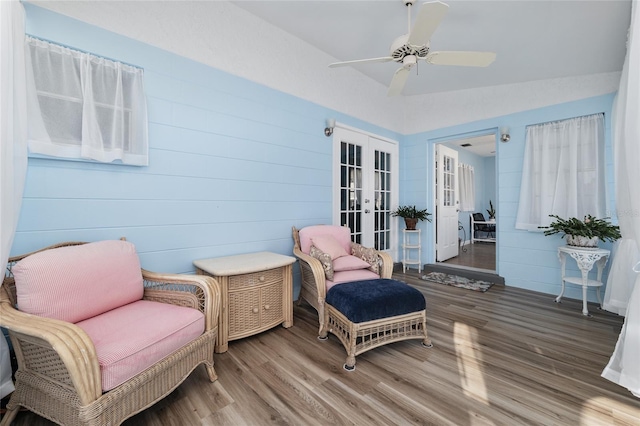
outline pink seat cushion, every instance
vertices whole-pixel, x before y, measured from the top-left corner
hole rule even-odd
[[[313,238],[329,236],[334,238],[344,250],[347,254],[351,254],[351,239],[349,227],[330,225],[315,225],[302,228],[299,233],[301,249],[305,254],[309,254],[309,253]],[[316,245],[320,249],[323,251],[322,248]],[[333,255],[332,258],[336,258]]]
[[[15,278],[18,308],[24,312],[44,317],[75,323],[118,307],[141,299],[143,294],[143,283],[139,260],[133,244],[125,241],[103,241],[75,246],[62,247],[48,250],[28,256],[16,264],[12,270]]]
[[[357,270],[353,270],[337,272],[334,272],[334,277],[333,281],[326,280],[326,287],[327,291],[332,287],[337,284],[347,282],[365,280],[374,279],[378,279],[381,277],[368,269],[359,269]]]
[[[204,315],[195,309],[150,301],[140,300],[110,311],[98,316],[77,323],[90,337],[95,346],[101,371],[102,383],[102,390],[107,391],[116,387],[201,335],[204,330]]]

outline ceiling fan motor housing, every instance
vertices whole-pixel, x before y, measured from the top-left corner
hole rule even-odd
[[[425,44],[427,45],[417,46],[407,44],[409,34],[405,34],[395,39],[390,48],[390,55],[395,61],[400,62],[408,55],[415,56],[419,59],[424,59],[427,55],[429,51],[429,43]]]

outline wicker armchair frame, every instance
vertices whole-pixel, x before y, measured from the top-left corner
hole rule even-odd
[[[0,425],[10,425],[21,406],[59,424],[66,425],[118,425],[131,416],[147,408],[167,395],[183,382],[198,365],[204,364],[210,381],[216,381],[213,356],[216,338],[220,299],[218,283],[212,277],[157,273],[141,269],[145,287],[143,299],[199,309],[205,316],[205,330],[202,335],[116,388],[104,393],[101,389],[101,374],[94,346],[87,334],[79,327],[72,323],[30,315],[16,309],[16,289],[11,269],[14,264],[30,254],[59,247],[84,244],[80,242],[69,242],[50,246],[38,251],[10,258],[0,292],[0,325],[8,329],[18,363],[18,370],[15,375],[15,390],[11,396]]]
[[[327,325],[325,320],[326,312],[325,305],[326,291],[326,277],[320,261],[303,252],[301,246],[298,229],[292,226],[292,236],[294,241],[293,254],[298,259],[301,272],[301,288],[299,296],[298,303],[301,303],[302,299],[306,300],[309,304],[315,308],[319,316],[319,336],[326,336],[326,329]],[[393,270],[393,261],[390,255],[384,252],[378,251],[378,255],[381,263],[380,278],[391,278]]]
[[[298,229],[292,226],[292,235],[294,242],[293,254],[298,258],[301,272],[301,288],[298,303],[304,299],[317,310],[319,317],[319,327],[318,338],[322,340],[326,339],[329,332],[337,336],[347,352],[347,357],[344,366],[345,370],[351,371],[355,369],[355,357],[364,352],[389,343],[410,339],[421,339],[424,346],[433,347],[427,334],[426,321],[426,310],[408,314],[359,323],[353,323],[337,309],[326,302],[326,281],[325,274],[320,261],[302,252]],[[388,253],[377,251],[381,265],[380,278],[391,278],[393,270],[393,260]]]

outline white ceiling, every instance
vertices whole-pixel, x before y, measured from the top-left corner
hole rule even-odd
[[[463,149],[482,157],[494,157],[496,153],[496,134],[490,134],[488,135],[478,136],[474,137],[449,141],[445,144],[458,149]]]
[[[627,31],[630,22],[631,0],[584,0],[554,1],[533,0],[473,1],[447,0],[450,9],[431,39],[431,51],[452,50],[491,51],[498,53],[495,62],[487,68],[474,68],[432,65],[421,61],[417,76],[414,71],[404,89],[403,95],[417,95],[558,78],[621,71],[624,59]],[[314,1],[309,0],[285,1],[233,1],[234,4],[316,47],[341,61],[387,56],[390,44],[397,37],[408,32],[407,11],[402,0]],[[388,85],[398,65],[392,62],[361,64],[353,67],[384,85]],[[411,14],[415,17],[422,2],[417,2]],[[344,68],[336,68],[331,71],[337,73],[345,72]]]

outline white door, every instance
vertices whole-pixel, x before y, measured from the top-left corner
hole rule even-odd
[[[367,247],[374,247],[378,250],[391,251],[397,243],[396,227],[392,227],[390,212],[391,206],[397,204],[398,182],[398,148],[396,143],[352,130],[341,128],[334,128],[334,224],[346,225],[351,229],[352,241],[357,242]]]
[[[436,256],[436,260],[440,262],[447,260],[458,255],[458,213],[459,209],[457,176],[458,172],[458,152],[452,149],[442,145],[436,145]]]

